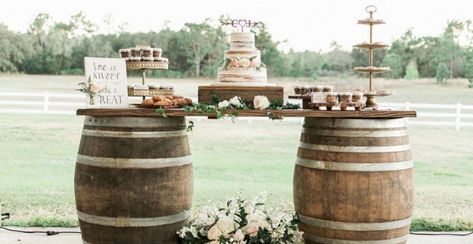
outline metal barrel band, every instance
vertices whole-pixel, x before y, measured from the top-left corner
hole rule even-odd
[[[344,120],[329,118],[305,118],[305,125],[336,128],[340,127],[351,128],[364,128],[367,124],[371,128],[381,129],[384,128],[395,128],[406,127],[406,121],[404,118],[396,119],[348,119]]]
[[[120,227],[147,227],[160,226],[172,224],[187,220],[190,216],[190,212],[188,209],[177,214],[165,216],[148,218],[138,218],[116,217],[111,217],[91,215],[78,211],[77,212],[79,220],[92,224],[107,226]]]
[[[409,169],[414,167],[413,161],[392,162],[388,163],[351,163],[335,162],[314,160],[297,157],[296,164],[308,168],[319,169],[323,170],[342,171],[353,171],[370,172],[389,171],[393,171]]]
[[[147,169],[160,168],[173,167],[187,165],[192,163],[191,155],[181,157],[161,158],[149,158],[145,159],[141,158],[120,158],[98,157],[90,156],[78,154],[76,162],[79,164],[97,167],[110,168],[140,168]]]
[[[361,153],[377,153],[398,152],[409,151],[410,147],[409,144],[402,145],[388,146],[338,146],[332,145],[312,144],[300,142],[299,147],[304,149],[322,151],[338,152]]]
[[[411,217],[404,219],[395,221],[385,222],[362,223],[346,222],[334,221],[315,218],[304,216],[299,214],[299,220],[303,223],[313,226],[321,228],[325,228],[329,229],[351,231],[379,231],[396,229],[408,226],[411,224]]]
[[[102,117],[86,116],[84,121],[84,125],[95,126],[118,127],[148,128],[151,126],[165,126],[163,127],[170,126],[181,125],[185,126],[185,119],[180,117],[172,117],[168,118],[156,117],[146,117],[148,118],[140,117]]]
[[[323,136],[340,137],[362,137],[367,138],[374,137],[378,138],[391,137],[398,137],[407,136],[407,131],[405,130],[380,131],[361,131],[339,130],[331,130],[323,129],[303,128],[302,133],[313,135]]]
[[[179,137],[186,136],[187,134],[186,130],[168,131],[158,131],[140,132],[136,132],[114,131],[92,130],[87,129],[83,129],[82,131],[82,135],[85,136],[107,137],[122,138],[160,138]]]
[[[403,236],[390,239],[380,240],[350,240],[338,239],[315,236],[304,232],[303,237],[306,239],[319,243],[343,244],[397,244],[408,240],[408,235]]]

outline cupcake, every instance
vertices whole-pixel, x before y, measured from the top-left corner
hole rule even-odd
[[[135,61],[140,61],[141,59],[141,49],[139,48],[131,48],[130,51],[130,60]]]
[[[142,47],[141,50],[141,57],[143,61],[153,61],[153,49],[149,47]]]
[[[160,58],[162,54],[162,49],[160,48],[153,48],[153,55],[151,55],[155,58]]]
[[[123,58],[128,59],[130,56],[130,51],[131,53],[130,49],[119,49],[119,51],[121,58]]]
[[[352,101],[352,93],[350,92],[343,92],[339,94],[339,98],[340,106],[341,110],[346,110],[348,106]]]
[[[322,92],[333,92],[333,86],[327,86],[329,85],[325,86],[322,86]]]

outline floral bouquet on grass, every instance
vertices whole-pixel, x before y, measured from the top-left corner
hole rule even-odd
[[[92,82],[90,76],[87,82],[82,82],[78,83],[78,87],[77,90],[83,93],[87,94],[87,95],[89,99],[89,105],[93,106],[95,103],[95,95],[100,92],[101,92],[100,86],[97,84]]]
[[[302,240],[302,233],[298,231],[297,226],[298,220],[293,212],[282,211],[266,208],[262,197],[258,197],[251,201],[244,200],[240,197],[229,199],[223,208],[219,208],[215,206],[205,206],[201,212],[185,226],[177,232],[181,243],[204,244],[202,243],[221,244],[268,243],[272,244],[287,243],[300,243]]]

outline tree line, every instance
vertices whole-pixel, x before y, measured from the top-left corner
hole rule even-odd
[[[118,50],[140,44],[148,44],[163,48],[164,56],[170,59],[170,70],[163,72],[156,72],[152,75],[177,78],[186,77],[215,77],[217,70],[222,64],[224,50],[228,49],[227,38],[228,30],[210,19],[206,19],[200,23],[187,23],[179,30],[172,30],[166,25],[158,32],[141,32],[133,33],[124,31],[120,26],[108,26],[116,31],[107,34],[98,30],[108,23],[94,24],[82,13],[71,16],[68,22],[55,22],[50,15],[42,13],[37,15],[25,33],[11,31],[5,24],[0,24],[0,72],[18,72],[30,74],[83,74],[83,56],[110,57],[118,57]],[[384,75],[390,78],[416,79],[426,77],[435,77],[439,83],[452,78],[467,78],[473,87],[473,23],[469,21],[449,21],[441,35],[417,37],[411,29],[393,41],[388,49],[375,51],[374,59],[375,65],[390,66],[392,71]],[[315,80],[319,77],[352,75],[350,70],[354,67],[367,65],[367,51],[354,48],[349,51],[344,50],[335,41],[327,51],[281,51],[280,47],[282,43],[273,40],[265,25],[260,25],[253,29],[256,35],[257,47],[262,53],[262,59],[268,68],[269,75],[279,77],[308,77]]]

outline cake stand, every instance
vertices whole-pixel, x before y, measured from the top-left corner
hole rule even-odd
[[[373,15],[377,10],[376,6],[370,5],[366,7],[366,12],[369,13],[369,18],[358,20],[358,24],[367,25],[369,26],[369,42],[359,43],[361,44],[354,45],[354,47],[368,50],[368,67],[356,67],[353,69],[355,72],[367,74],[369,78],[369,87],[368,91],[365,91],[364,94],[367,98],[366,103],[366,107],[378,107],[375,99],[376,96],[384,96],[391,95],[391,92],[386,90],[380,91],[376,91],[373,86],[373,75],[377,73],[382,73],[390,71],[390,67],[378,67],[374,66],[373,61],[373,53],[375,49],[383,49],[389,47],[389,45],[379,42],[373,42],[373,26],[386,23],[382,20],[373,18]]]
[[[127,61],[126,64],[128,70],[140,70],[142,73],[142,85],[146,85],[146,71],[151,70],[168,70],[168,63],[151,61]],[[173,95],[175,90],[171,89],[153,89],[138,91],[134,88],[131,92],[130,88],[128,91],[128,96],[141,97],[144,99],[148,96],[159,95]]]

